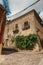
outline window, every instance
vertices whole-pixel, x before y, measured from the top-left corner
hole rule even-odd
[[[28,25],[28,21],[26,21],[25,23],[24,21],[24,26],[27,26]]]
[[[16,24],[15,27],[15,29],[18,29],[18,24]]]
[[[13,30],[13,33],[18,33],[19,32],[18,28],[18,24],[15,25],[15,30]]]
[[[28,21],[27,21],[25,22],[24,23],[23,30],[29,29],[30,27],[30,25]]]

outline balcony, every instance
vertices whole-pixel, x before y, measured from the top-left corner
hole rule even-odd
[[[14,32],[12,33],[16,34],[20,31],[17,29],[16,29],[12,31]]]

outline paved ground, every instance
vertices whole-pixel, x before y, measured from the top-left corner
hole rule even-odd
[[[8,53],[7,54],[4,54],[4,60],[2,62],[0,62],[0,65],[39,65],[41,61],[42,62],[42,65],[43,65],[43,62],[42,62],[43,61],[42,59],[43,59],[43,50],[41,52],[32,52],[32,51],[20,51],[20,52],[15,52],[14,53],[13,52],[8,54]],[[41,60],[42,60],[42,61]]]
[[[43,59],[42,59],[38,65],[43,65]]]

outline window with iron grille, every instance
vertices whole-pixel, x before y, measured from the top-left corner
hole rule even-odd
[[[19,32],[18,25],[19,24],[15,24],[15,30],[13,30],[13,33],[18,33]]]
[[[25,30],[30,28],[30,24],[27,20],[26,22],[24,22],[23,30]]]

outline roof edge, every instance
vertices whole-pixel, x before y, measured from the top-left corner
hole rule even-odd
[[[38,20],[39,18],[41,22],[42,21],[40,17],[36,11],[35,9],[32,10],[16,18],[12,20],[7,21],[7,24],[9,24],[13,22],[13,21],[22,17],[32,12],[34,12],[35,15]]]

